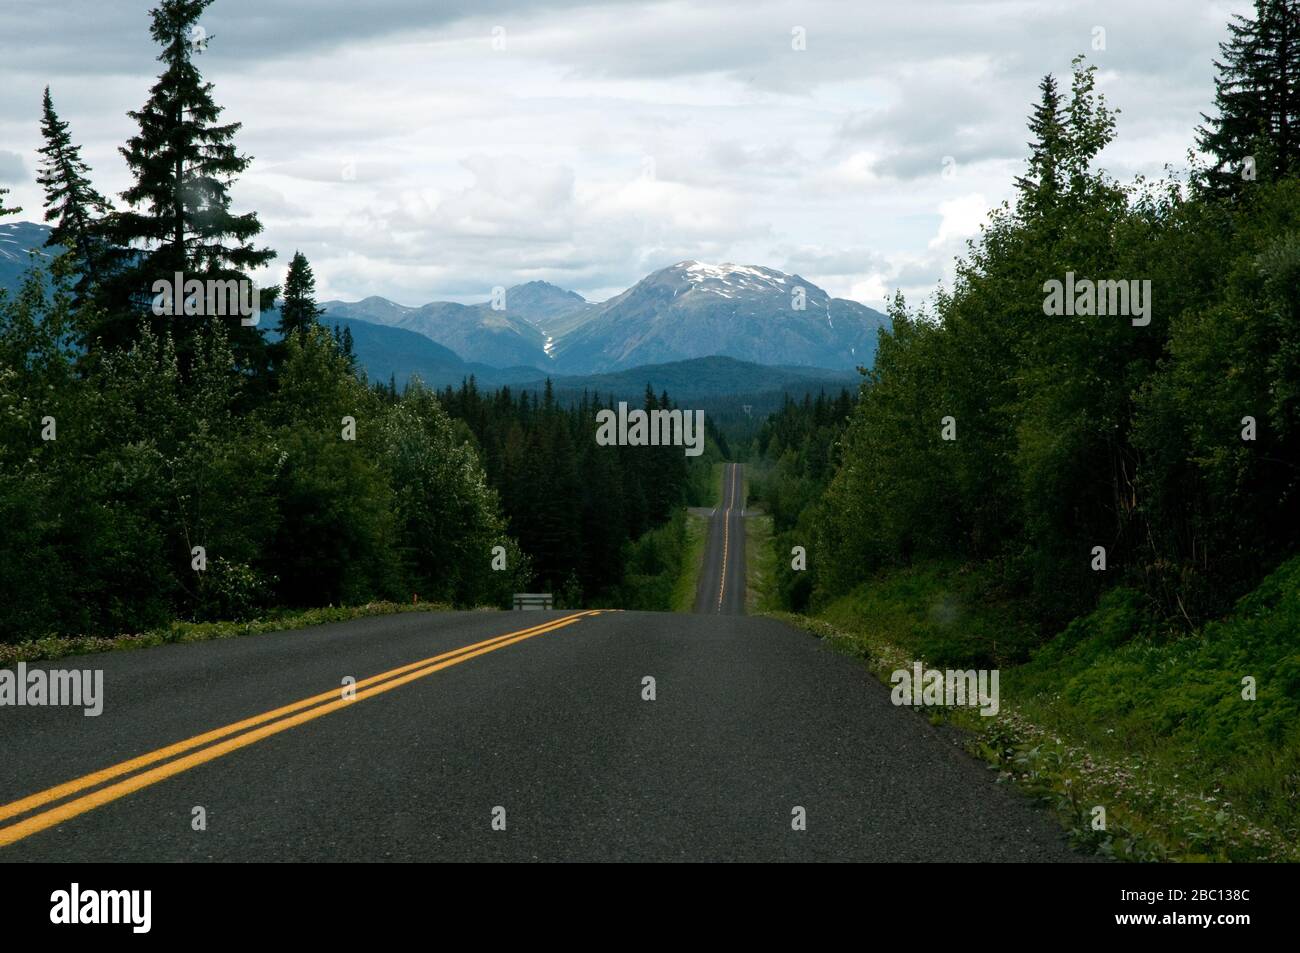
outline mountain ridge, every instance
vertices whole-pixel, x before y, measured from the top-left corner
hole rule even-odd
[[[598,303],[547,281],[533,280],[498,291],[492,300],[472,304],[438,301],[410,307],[375,294],[350,303],[335,299],[322,302],[324,324],[351,325],[363,365],[383,377],[416,373],[439,380],[470,372],[485,383],[498,384],[556,376],[585,378],[711,357],[774,368],[799,367],[844,372],[873,364],[878,329],[888,326],[888,317],[855,301],[835,298],[804,277],[764,266],[707,263],[689,258],[652,272],[621,293]],[[0,287],[17,288],[29,264],[29,249],[48,257],[42,246],[49,227],[28,222],[0,224]],[[392,331],[415,334],[435,347],[424,347],[421,341]]]

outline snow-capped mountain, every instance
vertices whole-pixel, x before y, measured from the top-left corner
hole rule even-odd
[[[878,328],[888,322],[885,316],[856,302],[833,298],[808,280],[766,267],[684,261],[648,275],[630,289],[595,308],[582,324],[560,339],[553,349],[556,366],[565,373],[584,373],[716,355],[770,365],[780,364],[849,369],[873,362]]]

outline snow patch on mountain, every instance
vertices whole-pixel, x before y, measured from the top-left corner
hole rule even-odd
[[[787,282],[786,276],[760,267],[738,265],[731,263],[712,264],[689,259],[673,266],[674,270],[680,271],[692,286],[691,290],[718,295],[727,298],[736,298],[738,293],[771,290],[780,290]]]

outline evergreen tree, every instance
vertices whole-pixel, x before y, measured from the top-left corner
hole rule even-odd
[[[242,124],[218,122],[223,110],[212,99],[212,84],[204,81],[193,59],[206,47],[198,41],[198,18],[213,0],[162,0],[151,12],[151,36],[163,50],[157,57],[165,66],[142,109],[128,113],[140,128],[120,151],[136,181],[121,195],[131,208],[116,215],[116,238],[136,252],[116,291],[117,310],[101,331],[107,345],[133,335],[138,317],[151,297],[152,282],[181,273],[188,279],[247,279],[247,272],[274,258],[272,249],[255,247],[250,240],[263,229],[255,213],[235,214],[230,211],[230,189],[235,178],[247,168],[252,158],[238,153],[233,141]],[[264,348],[259,331],[234,324],[230,333],[236,356],[243,364],[257,364]],[[184,354],[186,331],[177,331],[178,350]]]
[[[294,333],[301,333],[317,323],[319,317],[325,313],[325,309],[318,306],[315,297],[315,278],[309,262],[301,252],[295,251],[287,272],[280,309],[278,330],[285,336]]]
[[[344,327],[341,341],[341,352],[348,361],[350,366],[355,370],[357,361],[354,349],[354,341],[352,332],[350,327]]]
[[[1253,159],[1256,177],[1271,179],[1300,173],[1300,0],[1256,0],[1254,18],[1236,15],[1228,26],[1230,38],[1219,46],[1224,60],[1214,62],[1217,69],[1215,102],[1217,117],[1201,116],[1207,124],[1198,130],[1198,146],[1215,160],[1212,168],[1202,171],[1201,185],[1210,194],[1235,195],[1247,179],[1246,160]]]
[[[1062,118],[1060,93],[1055,78],[1049,73],[1039,82],[1040,100],[1030,117],[1029,126],[1033,138],[1029,143],[1028,174],[1015,180],[1022,197],[1022,202],[1032,209],[1039,209],[1052,205],[1061,188],[1060,166],[1065,134]]]
[[[6,188],[0,187],[0,216],[6,216],[21,213],[22,207],[6,207],[5,202],[5,196],[11,191]]]
[[[54,223],[45,247],[63,247],[72,256],[80,275],[77,287],[78,296],[84,296],[87,289],[97,283],[108,253],[103,233],[103,221],[110,211],[107,202],[90,182],[88,165],[81,159],[79,146],[72,143],[68,125],[56,114],[48,85],[43,95],[41,128],[45,144],[39,151],[43,157],[37,181],[45,190],[45,222]]]

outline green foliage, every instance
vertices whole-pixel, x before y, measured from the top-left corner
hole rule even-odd
[[[692,555],[687,526],[687,514],[679,509],[666,524],[649,531],[626,545],[624,557],[625,576],[609,604],[625,609],[651,611],[674,611],[679,580]]]
[[[1237,196],[1249,189],[1246,162],[1252,160],[1254,176],[1268,182],[1300,173],[1300,84],[1297,80],[1297,61],[1300,57],[1300,2],[1296,0],[1256,0],[1254,16],[1235,15],[1228,25],[1229,39],[1220,45],[1222,59],[1216,79],[1215,116],[1204,116],[1207,124],[1198,130],[1198,146],[1212,157],[1213,166],[1200,172],[1199,184],[1208,195]]]
[[[360,606],[340,607],[321,607],[304,610],[279,610],[263,612],[256,617],[241,621],[198,622],[176,620],[162,626],[135,633],[107,637],[89,636],[48,636],[15,644],[0,643],[0,666],[12,666],[20,662],[50,661],[66,657],[108,651],[124,651],[166,644],[180,644],[238,637],[255,634],[289,631],[323,624],[396,613],[441,611],[449,608],[435,603],[409,603],[371,602]]]
[[[174,618],[243,620],[278,605],[360,604],[379,598],[502,604],[529,566],[506,526],[474,451],[430,394],[418,388],[389,402],[359,380],[327,331],[318,327],[287,340],[273,395],[250,390],[220,322],[204,323],[195,338],[189,371],[183,374],[173,341],[142,325],[129,348],[105,350],[78,376],[66,330],[76,322],[66,272],[55,276],[52,298],[35,270],[17,298],[0,302],[0,511],[10,531],[0,537],[0,638],[11,642],[52,633],[105,636],[160,626]],[[491,546],[506,545],[514,573],[491,572]],[[356,441],[343,439],[343,417],[356,420]],[[193,548],[202,546],[207,568],[192,569]],[[57,423],[57,439],[41,439],[47,417]]]
[[[308,260],[300,251],[296,251],[290,263],[283,289],[283,299],[280,303],[278,329],[283,336],[304,332],[317,323],[320,316],[324,314],[324,309],[318,306],[315,299],[315,278]]]
[[[153,283],[182,273],[186,280],[247,280],[250,272],[274,259],[273,250],[253,244],[262,227],[256,212],[231,212],[231,187],[252,159],[238,152],[234,139],[242,124],[220,122],[223,109],[213,98],[213,84],[204,80],[196,61],[208,44],[198,20],[213,0],[160,0],[150,12],[150,35],[160,50],[158,58],[163,67],[142,108],[128,112],[138,129],[119,150],[133,179],[121,196],[128,207],[111,214],[108,232],[119,250],[119,268],[102,282],[99,319],[84,341],[93,348],[128,345],[144,317],[158,336],[164,333],[163,320],[149,314]],[[231,325],[231,346],[243,367],[261,372],[267,360],[266,347],[260,328]],[[192,337],[202,334],[202,322],[180,320],[165,329],[174,339],[183,370],[188,370]]]
[[[1113,134],[1114,116],[1095,90],[1093,69],[1076,60],[1069,102],[1060,106],[1049,83],[1034,119],[1035,140],[1018,207],[997,209],[959,269],[954,291],[938,295],[931,311],[909,311],[900,298],[891,308],[892,328],[882,333],[877,359],[842,441],[841,464],[819,503],[808,506],[819,567],[812,578],[824,599],[847,592],[873,572],[923,559],[997,560],[1011,590],[1027,592],[1040,626],[1051,631],[1092,608],[1107,585],[1129,584],[1193,626],[1223,611],[1292,545],[1286,527],[1296,524],[1300,466],[1296,399],[1300,374],[1296,179],[1261,185],[1233,208],[1186,196],[1174,183],[1118,185],[1090,165]],[[1135,324],[1126,316],[1045,315],[1045,281],[1083,278],[1151,281],[1151,321]],[[1259,420],[1259,439],[1242,441],[1242,417]],[[1094,571],[1090,555],[1098,545],[1106,549],[1107,571]],[[944,440],[943,421],[952,418],[957,439]]]
[[[381,459],[395,490],[399,540],[409,584],[427,597],[457,604],[505,604],[513,591],[521,591],[531,576],[530,563],[516,541],[509,537],[496,492],[490,487],[472,444],[466,443],[432,393],[416,382],[384,419]],[[489,554],[496,545],[506,548],[506,571],[490,571]]]
[[[754,475],[750,489],[751,502],[772,516],[775,577],[768,582],[769,596],[777,607],[799,613],[808,609],[816,578],[821,566],[812,543],[817,519],[816,507],[839,463],[840,442],[854,402],[844,389],[834,399],[820,392],[815,399],[808,393],[800,403],[787,398],[781,410],[770,416],[760,429],[754,443],[755,454],[761,462],[750,470]],[[793,569],[790,552],[794,546],[803,546],[809,557],[806,570]]]
[[[57,116],[48,85],[43,94],[41,127],[44,144],[40,150],[42,161],[37,181],[45,191],[45,221],[53,224],[45,246],[65,249],[79,275],[77,290],[79,298],[86,296],[108,267],[113,253],[105,235],[105,222],[110,210],[107,201],[91,184],[88,164],[81,158],[80,147],[72,142],[68,124]]]
[[[511,533],[529,559],[533,587],[557,593],[563,589],[570,604],[609,604],[630,569],[628,545],[669,522],[687,501],[703,504],[712,494],[710,473],[718,452],[706,441],[706,454],[688,461],[681,447],[602,446],[596,443],[596,413],[607,405],[585,393],[568,407],[556,399],[548,384],[541,397],[504,388],[490,396],[480,392],[472,376],[458,389],[446,388],[439,400],[476,444],[490,487],[498,494]],[[643,406],[647,410],[674,407],[666,393],[657,396],[647,388]],[[659,596],[649,601],[672,603]]]
[[[1296,797],[1300,789],[1300,658],[1294,639],[1300,620],[1300,556],[1286,562],[1239,602],[1231,614],[1189,635],[1172,635],[1153,619],[1150,602],[1132,590],[1112,590],[1094,612],[1075,621],[1039,652],[1029,664],[1007,675],[1003,692],[1051,710],[1052,720],[1103,750],[1153,754],[1171,770],[1194,775],[1203,789],[1221,791],[1220,798],[1275,826],[1293,830],[1300,821]],[[1243,699],[1244,677],[1255,679],[1257,699]]]
[[[950,564],[924,563],[907,569],[885,572],[825,606],[819,616],[837,627],[875,629],[889,634],[890,641],[913,657],[934,666],[958,668],[994,668],[1026,661],[1035,642],[1035,631],[1023,616],[1023,606],[1007,595],[993,566],[959,567]]]

